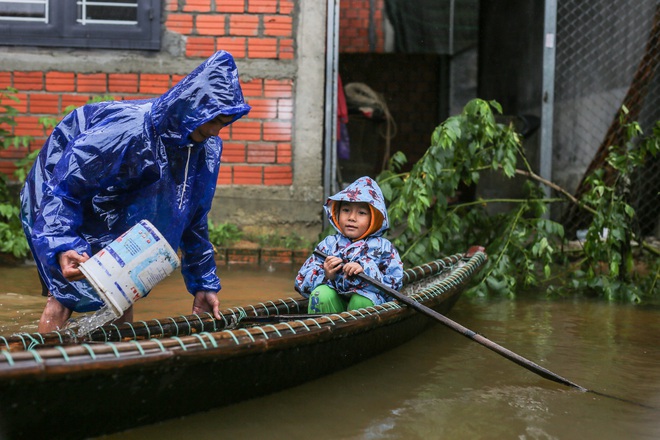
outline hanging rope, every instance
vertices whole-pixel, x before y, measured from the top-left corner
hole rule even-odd
[[[384,127],[381,125],[379,129],[379,133],[385,140],[385,148],[381,170],[385,170],[390,157],[391,145],[391,139],[396,136],[397,128],[396,124],[389,110],[386,102],[383,96],[372,89],[364,83],[357,83],[355,82],[344,85],[344,92],[348,101],[360,108],[366,107],[380,109],[383,113],[386,123]]]

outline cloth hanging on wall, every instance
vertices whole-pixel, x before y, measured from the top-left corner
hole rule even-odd
[[[337,155],[339,159],[346,160],[350,158],[350,142],[347,125],[349,120],[347,103],[340,75],[338,73],[337,108]]]

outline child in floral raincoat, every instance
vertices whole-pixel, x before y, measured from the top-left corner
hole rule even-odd
[[[302,266],[295,280],[295,289],[304,296],[309,298],[308,313],[336,313],[381,304],[389,300],[378,288],[360,278],[358,274],[363,273],[398,291],[402,285],[403,265],[397,251],[389,240],[383,237],[384,232],[389,229],[389,221],[382,193],[376,181],[368,177],[361,177],[346,188],[327,200],[324,209],[333,227],[337,230],[337,234],[326,237],[315,248],[328,256],[325,260],[315,255],[311,256]]]

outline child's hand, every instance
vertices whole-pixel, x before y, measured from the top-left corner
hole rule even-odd
[[[323,267],[325,274],[327,280],[331,281],[335,278],[337,273],[341,270],[343,261],[341,258],[333,256],[328,256],[323,263]]]
[[[362,267],[359,263],[355,262],[350,262],[346,264],[345,263],[343,270],[344,274],[347,276],[353,276],[358,275],[358,274],[363,272],[363,268]]]

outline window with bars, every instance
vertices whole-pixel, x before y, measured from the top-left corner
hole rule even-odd
[[[160,21],[162,0],[107,0],[103,1],[83,0],[0,0],[0,45],[43,46],[124,49],[137,49],[156,50],[160,49]]]

